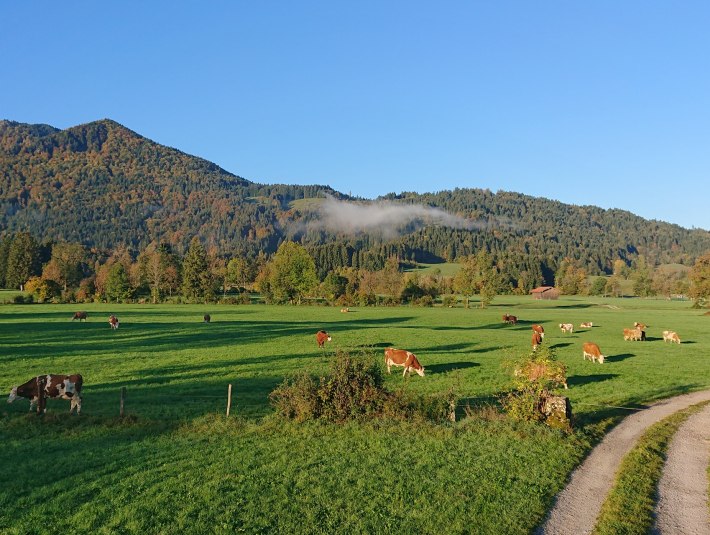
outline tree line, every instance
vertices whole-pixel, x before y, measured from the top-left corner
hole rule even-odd
[[[482,306],[489,304],[498,294],[525,294],[544,281],[540,265],[533,263],[526,270],[512,272],[503,255],[499,257],[484,249],[463,258],[456,276],[444,276],[437,270],[422,273],[404,270],[412,265],[396,254],[389,255],[382,265],[325,269],[312,249],[293,241],[283,241],[274,254],[225,256],[215,247],[206,247],[197,237],[193,239],[184,255],[178,254],[167,244],[151,243],[141,251],[132,251],[123,246],[111,251],[92,249],[77,243],[59,242],[41,243],[29,233],[20,232],[0,240],[0,287],[22,289],[39,302],[122,302],[140,300],[156,303],[168,300],[199,302],[222,300],[230,302],[250,302],[250,291],[258,291],[268,303],[296,303],[315,298],[344,305],[365,305],[411,303],[427,306],[440,299],[444,304],[453,304],[459,295],[468,303],[468,296],[477,295]],[[700,256],[692,268],[669,270],[667,266],[653,267],[642,255],[630,266],[620,259],[615,262],[612,276],[592,276],[573,258],[564,258],[549,284],[555,284],[563,294],[620,296],[630,285],[634,295],[672,297],[677,294],[705,300],[710,292],[710,252]],[[351,252],[341,248],[340,254],[347,256]]]

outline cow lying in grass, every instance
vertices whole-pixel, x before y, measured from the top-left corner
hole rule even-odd
[[[82,401],[81,392],[83,381],[81,374],[67,375],[59,375],[49,374],[35,377],[23,384],[12,388],[7,403],[11,403],[19,397],[25,398],[30,400],[30,412],[32,409],[33,405],[37,404],[37,414],[46,412],[46,398],[57,398],[70,400],[70,413],[76,408],[77,414],[80,414]]]

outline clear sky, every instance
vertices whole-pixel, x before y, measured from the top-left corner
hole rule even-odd
[[[483,2],[357,1],[61,2],[0,0],[0,118],[63,128],[108,117],[153,140],[205,158],[242,177],[262,183],[327,184],[345,193],[371,198],[387,193],[475,187],[512,191],[578,204],[626,209],[644,217],[710,230],[710,1],[507,1]]]

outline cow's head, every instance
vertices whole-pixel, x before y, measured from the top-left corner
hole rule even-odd
[[[605,357],[605,356],[600,354],[598,358],[600,364],[604,363]]]
[[[425,374],[424,367],[419,366],[421,367],[415,370],[418,375],[422,377],[424,377]]]
[[[17,397],[17,386],[16,386],[12,388],[8,398],[8,403],[12,403]]]

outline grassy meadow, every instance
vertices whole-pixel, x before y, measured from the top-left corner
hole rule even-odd
[[[387,308],[353,308],[346,314],[333,307],[288,307],[257,305],[5,305],[0,307],[0,390],[4,392],[40,373],[80,373],[85,377],[82,416],[68,416],[69,401],[49,400],[46,416],[30,415],[26,399],[0,407],[0,480],[0,533],[57,533],[68,531],[107,533],[275,533],[392,532],[447,533],[529,533],[542,519],[555,493],[601,433],[630,406],[710,386],[710,317],[678,301],[573,297],[547,302],[506,295],[486,309],[397,307]],[[382,349],[390,345],[415,351],[426,370],[426,376],[403,379],[398,367],[386,379],[387,387],[427,394],[455,390],[461,399],[457,423],[445,425],[380,421],[340,425],[284,422],[273,415],[267,394],[288,375],[305,370],[317,375],[326,371],[337,349],[366,354],[382,362]],[[485,405],[510,384],[504,362],[529,352],[532,322],[546,326],[545,344],[555,346],[558,358],[566,363],[577,430],[570,436],[538,426],[512,422],[482,408],[478,417],[464,417],[464,407]],[[582,361],[582,342],[596,341],[609,360],[603,365]],[[624,342],[621,332],[638,320],[649,325],[646,342]],[[318,329],[328,330],[334,339],[320,351],[313,336]],[[683,342],[680,346],[662,342],[662,330],[677,330]],[[127,387],[126,418],[118,419],[120,387]],[[234,384],[232,416],[225,418],[227,383]],[[501,322],[502,313],[514,314],[521,320],[515,327]],[[111,312],[121,319],[121,327],[113,332],[106,321]],[[87,310],[88,322],[70,321],[74,310]],[[562,334],[556,324],[574,322],[575,333]],[[578,329],[582,321],[593,321],[593,329]],[[203,313],[211,313],[211,324],[202,323]]]

